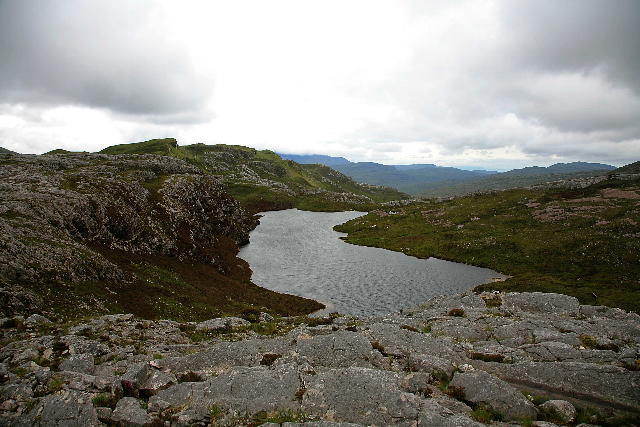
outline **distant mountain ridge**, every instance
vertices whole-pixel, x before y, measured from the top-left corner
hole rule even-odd
[[[301,164],[320,164],[331,167],[335,165],[342,165],[352,163],[344,157],[336,157],[332,156],[315,154],[309,155],[301,155],[291,154],[277,153],[281,157],[287,160],[291,160]]]
[[[283,158],[293,160],[299,163],[319,163],[330,167],[356,180],[367,184],[388,186],[410,194],[418,194],[431,184],[441,182],[457,182],[497,173],[496,171],[478,170],[470,171],[452,167],[446,167],[428,164],[388,165],[372,162],[352,162],[342,157],[336,157],[324,155],[308,155],[280,154]]]

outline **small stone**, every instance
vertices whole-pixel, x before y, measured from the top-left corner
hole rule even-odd
[[[258,318],[259,320],[259,322],[270,322],[274,320],[274,317],[268,313],[262,312],[261,312]]]
[[[564,423],[570,423],[574,421],[576,417],[576,410],[574,406],[569,402],[564,400],[550,400],[540,405],[540,409],[554,420],[556,419]]]
[[[14,411],[17,409],[18,405],[16,401],[12,399],[7,399],[9,400],[6,400],[0,404],[0,411]]]
[[[458,369],[461,372],[473,372],[475,369],[472,365],[468,364],[463,364],[459,366]]]

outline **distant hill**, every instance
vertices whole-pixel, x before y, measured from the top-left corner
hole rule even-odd
[[[466,181],[451,184],[447,183],[443,185],[437,183],[424,189],[421,195],[427,197],[437,197],[461,195],[471,193],[538,186],[547,183],[556,181],[582,179],[604,175],[616,168],[612,166],[598,163],[575,162],[571,163],[560,163],[545,167],[535,166],[512,170]]]
[[[0,154],[19,154],[15,152],[4,148],[2,147],[0,147]]]
[[[456,182],[488,175],[497,172],[484,170],[471,171],[450,167],[442,167],[432,164],[386,165],[373,162],[352,162],[342,157],[335,157],[323,155],[303,155],[281,154],[282,157],[302,163],[317,163],[329,166],[337,170],[359,182],[375,185],[389,186],[410,194],[418,194],[431,184],[445,182]]]
[[[345,158],[341,157],[337,157],[325,155],[311,154],[313,155],[300,155],[292,154],[276,153],[284,159],[294,161],[301,164],[320,164],[325,165],[331,167],[337,165],[342,165],[352,163]]]
[[[387,185],[410,194],[419,194],[426,187],[433,184],[447,182],[447,183],[463,181],[487,175],[483,173],[467,171],[451,167],[442,167],[428,164],[418,165],[386,165],[370,162],[362,162],[334,166],[335,169],[351,177],[357,181],[377,185]]]

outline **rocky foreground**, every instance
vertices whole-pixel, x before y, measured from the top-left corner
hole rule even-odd
[[[4,346],[0,352],[0,425],[129,425],[297,425],[304,422],[317,426],[345,425],[467,426],[496,425],[636,425],[640,411],[640,316],[609,307],[580,305],[575,298],[557,294],[527,293],[487,294],[438,297],[411,311],[377,318],[360,319],[334,316],[322,319],[273,318],[263,313],[248,320],[236,318],[213,319],[199,323],[141,320],[129,315],[105,315],[84,323],[56,324],[39,315],[1,319]]]

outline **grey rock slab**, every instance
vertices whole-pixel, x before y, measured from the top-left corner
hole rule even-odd
[[[580,311],[580,305],[577,298],[565,295],[552,293],[530,292],[522,293],[507,293],[502,295],[502,309],[508,311],[518,311],[546,313],[550,313],[560,315],[566,315],[577,316]]]
[[[370,326],[366,333],[372,343],[377,343],[383,348],[385,353],[389,354],[407,356],[411,354],[430,354],[444,359],[448,359],[456,363],[461,360],[461,349],[450,340],[444,338],[436,337],[431,334],[410,331],[393,324],[376,323]]]
[[[244,319],[236,317],[225,317],[221,318],[216,318],[207,320],[196,324],[196,330],[205,330],[215,331],[226,330],[242,326],[246,326],[250,325],[250,322]]]
[[[105,344],[101,343],[97,341],[88,339],[82,336],[70,335],[62,336],[60,340],[68,346],[69,353],[72,355],[77,354],[83,354],[87,353],[92,355],[95,357],[99,357],[109,353],[110,351],[109,347]]]
[[[418,417],[417,425],[421,427],[437,426],[446,427],[480,427],[484,425],[473,420],[463,414],[456,413],[448,408],[443,406],[438,402],[432,399],[422,403]]]
[[[568,424],[574,421],[576,417],[577,413],[575,408],[570,402],[563,400],[549,400],[540,405],[540,410],[550,415],[555,419],[557,419],[563,423]]]
[[[146,410],[142,408],[139,400],[132,397],[124,397],[117,402],[116,406],[111,415],[111,421],[117,425],[127,427],[138,427],[149,426],[154,420],[147,414]]]
[[[327,419],[370,425],[388,425],[411,421],[415,422],[419,412],[420,403],[424,400],[416,395],[402,391],[399,386],[400,377],[396,373],[360,367],[343,368],[322,370],[315,375],[305,376],[305,391],[302,398],[302,410],[307,413]]]
[[[82,373],[92,375],[95,369],[94,362],[94,357],[90,354],[76,354],[63,361],[59,366],[59,369],[65,371],[70,371]]]
[[[545,391],[549,391],[588,402],[593,401],[608,405],[615,405],[630,408],[636,411],[640,408],[640,371],[631,371],[615,366],[576,362],[524,362],[522,363],[493,365],[488,363],[478,363],[481,369],[491,372],[506,381],[511,383]]]
[[[486,404],[492,407],[496,411],[500,413],[508,420],[513,420],[521,418],[535,419],[537,411],[534,405],[529,401],[517,390],[507,383],[492,375],[486,372],[476,370],[471,372],[459,372],[454,375],[453,379],[449,385],[455,387],[459,387],[464,395],[464,399],[475,404]]]
[[[289,351],[290,345],[282,338],[276,338],[272,339],[255,339],[233,342],[226,342],[215,344],[206,350],[201,352],[185,356],[177,357],[169,357],[158,361],[159,365],[163,368],[169,369],[174,372],[197,371],[211,370],[214,371],[222,371],[234,366],[259,366],[265,353],[285,354]]]
[[[375,364],[379,364],[384,359],[378,351],[374,350],[368,339],[358,333],[347,331],[339,331],[329,335],[320,335],[304,339],[297,339],[296,347],[296,351],[300,358],[315,367],[348,367],[352,366],[371,367]]]
[[[301,388],[300,376],[293,364],[272,369],[261,367],[236,367],[204,382],[180,383],[161,391],[149,400],[150,410],[161,411],[167,408],[188,405],[194,408],[207,407],[216,404],[239,411],[245,411],[251,413],[281,409],[299,409],[300,406],[296,396]]]
[[[102,424],[98,420],[96,411],[91,403],[89,394],[71,391],[60,395],[49,395],[42,398],[40,402],[33,411],[40,416],[38,426],[57,427],[77,425],[88,426],[97,426]]]

